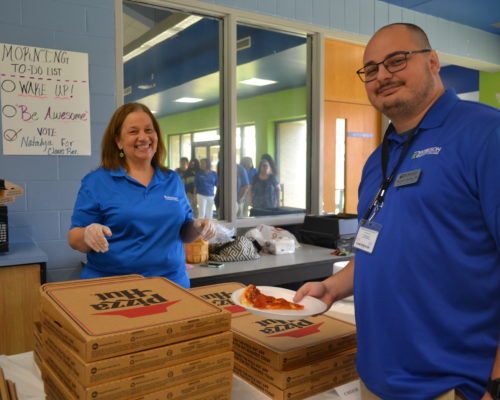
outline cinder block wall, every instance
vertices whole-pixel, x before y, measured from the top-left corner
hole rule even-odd
[[[470,61],[474,65],[476,60],[482,61],[487,66],[497,71],[500,64],[500,36],[430,15],[425,14],[391,4],[385,1],[375,0],[202,0],[202,2],[226,7],[230,7],[318,26],[352,34],[365,36],[369,38],[377,29],[389,23],[402,22],[416,23],[426,31],[433,47],[440,52],[449,54],[453,57],[458,57],[452,63]],[[471,65],[461,65],[471,67]]]
[[[32,46],[87,53],[89,62],[91,135],[92,156],[17,156],[0,154],[0,177],[25,187],[25,195],[8,205],[9,213],[9,226],[18,233],[31,237],[48,256],[48,281],[55,281],[76,278],[79,273],[82,256],[68,247],[66,239],[74,202],[81,178],[98,164],[101,136],[106,124],[115,108],[116,100],[115,70],[115,0],[0,0],[0,43]]]

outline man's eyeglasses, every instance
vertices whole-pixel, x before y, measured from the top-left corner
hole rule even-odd
[[[388,72],[393,73],[403,70],[407,65],[407,57],[412,54],[423,53],[433,51],[430,49],[420,49],[422,50],[410,51],[403,51],[392,54],[379,63],[368,64],[356,71],[358,75],[363,82],[370,82],[376,79],[380,64],[382,64]]]

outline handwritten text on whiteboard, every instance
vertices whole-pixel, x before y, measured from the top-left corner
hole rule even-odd
[[[0,43],[0,96],[1,106],[3,155],[91,155],[88,69],[88,55],[84,53]]]

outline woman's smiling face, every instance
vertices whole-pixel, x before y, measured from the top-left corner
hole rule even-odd
[[[121,127],[120,135],[116,138],[116,142],[119,149],[123,151],[127,163],[150,163],[157,149],[158,137],[151,119],[147,113],[142,111],[134,111],[127,115]]]

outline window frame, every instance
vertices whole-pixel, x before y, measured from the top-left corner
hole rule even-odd
[[[267,216],[238,219],[236,205],[236,170],[232,167],[236,162],[236,128],[237,124],[236,109],[237,100],[236,85],[236,56],[237,24],[252,25],[263,29],[276,30],[287,33],[307,36],[308,52],[307,107],[308,145],[306,183],[306,213],[319,214],[322,209],[322,157],[323,127],[322,119],[323,111],[323,67],[325,30],[318,27],[274,17],[212,4],[202,4],[196,0],[126,0],[132,3],[161,7],[177,10],[181,12],[199,14],[203,16],[221,19],[222,55],[220,77],[221,77],[220,126],[221,133],[228,132],[232,134],[222,134],[221,144],[223,164],[223,202],[220,219],[230,223],[239,228],[253,227],[260,224],[275,225],[284,225],[302,223],[306,214],[290,214],[274,216]],[[118,82],[123,82],[122,37],[123,28],[122,11],[123,0],[115,0],[116,11],[119,16],[116,20],[117,43],[117,105],[123,104],[124,98],[122,84]]]

